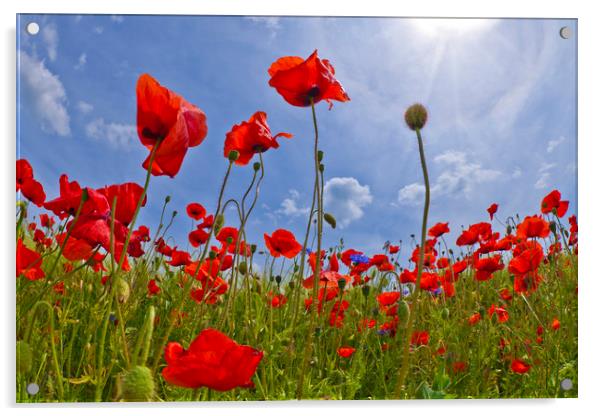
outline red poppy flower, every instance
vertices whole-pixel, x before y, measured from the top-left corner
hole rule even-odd
[[[200,220],[206,216],[206,210],[201,204],[197,203],[191,203],[187,205],[186,210],[188,216],[196,221]]]
[[[531,366],[522,360],[518,359],[514,359],[511,364],[511,370],[516,373],[521,374],[527,373],[530,370]]]
[[[206,243],[209,237],[209,233],[202,229],[202,228],[198,228],[189,233],[189,240],[190,244],[194,247],[198,247],[202,244]]]
[[[151,171],[154,176],[167,175],[173,178],[178,172],[189,147],[195,147],[202,143],[207,134],[206,118],[204,113],[197,107],[189,103],[180,96],[159,84],[154,78],[147,74],[142,74],[138,80],[136,89],[137,97],[137,129],[141,143],[151,151],[159,139],[161,140],[155,153],[155,157]],[[143,164],[144,169],[148,169],[150,154]]]
[[[420,289],[428,291],[433,291],[439,288],[439,275],[435,273],[426,272],[422,272],[420,283]]]
[[[380,294],[377,296],[377,300],[381,307],[382,308],[384,308],[398,302],[398,301],[400,297],[400,292],[398,291],[394,291],[392,292],[384,292]]]
[[[149,296],[157,295],[161,290],[157,284],[155,279],[150,279],[147,286]]]
[[[404,269],[400,274],[399,279],[400,277],[400,282],[403,284],[411,283],[415,283],[416,281],[416,274],[417,274],[416,270],[412,271],[408,270],[409,269]]]
[[[469,317],[468,320],[469,325],[474,325],[480,321],[481,319],[481,314],[477,312]]]
[[[561,201],[561,193],[557,190],[553,190],[551,193],[544,197],[541,203],[541,210],[542,214],[546,214],[550,213],[554,210],[556,210],[556,214],[560,219],[566,214],[569,205],[569,201]]]
[[[441,257],[443,258],[439,258],[436,263],[438,269],[445,269],[449,268],[449,258],[445,257]]]
[[[330,313],[329,320],[329,325],[332,327],[343,328],[343,323],[345,316],[345,312],[349,306],[349,302],[345,300],[341,302],[337,301],[333,306]]]
[[[279,137],[292,138],[293,134],[281,132],[273,136],[267,123],[267,116],[265,112],[259,111],[252,115],[250,119],[232,127],[231,131],[227,133],[224,145],[224,155],[227,159],[231,151],[237,151],[239,156],[235,163],[242,166],[247,165],[256,153],[261,153],[273,148],[278,148],[279,144],[276,139]]]
[[[43,187],[39,182],[34,179],[33,169],[26,159],[19,159],[16,163],[16,192],[21,191],[22,195],[36,205],[41,207],[43,204],[46,198]]]
[[[40,219],[40,223],[43,227],[50,228],[55,224],[55,221],[53,217],[51,217],[47,214],[43,213],[44,214],[40,214],[39,219]]]
[[[544,255],[543,251],[540,245],[538,245],[523,251],[517,256],[514,257],[509,263],[508,268],[509,272],[518,275],[522,275],[531,272],[536,272],[540,264],[543,259]]]
[[[533,238],[537,237],[540,238],[545,238],[549,235],[550,231],[549,227],[549,223],[539,216],[528,216],[517,226],[517,230],[516,234],[518,238],[522,239]]]
[[[116,197],[115,219],[127,227],[132,220],[138,203],[144,190],[141,186],[135,183],[123,183],[125,184],[113,185],[96,190],[105,197],[110,207],[113,207],[113,201]],[[145,194],[145,196],[141,206],[145,206],[147,198]]]
[[[411,344],[415,346],[426,345],[429,343],[430,336],[428,331],[414,331],[411,337]]]
[[[499,293],[501,298],[505,301],[509,301],[513,299],[513,296],[509,289],[505,288],[502,288]]]
[[[351,260],[351,256],[356,255],[363,255],[363,252],[358,251],[353,249],[348,249],[341,253],[341,261],[348,267],[352,267],[353,265],[353,261]]]
[[[186,266],[190,264],[191,264],[191,257],[189,253],[185,251],[179,251],[174,249],[171,254],[171,261],[167,262],[167,264],[171,264],[170,265],[175,267],[182,266]]]
[[[466,371],[467,367],[467,363],[461,361],[457,361],[452,363],[452,370],[454,373],[458,373]]]
[[[390,263],[388,258],[387,255],[383,254],[376,254],[370,259],[369,264],[372,266],[376,266],[379,271],[387,271],[394,270],[394,266]]]
[[[270,291],[269,296],[272,296],[270,300],[269,301],[270,306],[273,308],[279,308],[287,303],[287,299],[285,295],[281,294],[272,295]]]
[[[444,234],[449,232],[450,230],[448,224],[450,223],[442,223],[440,222],[431,227],[428,231],[428,234],[430,237],[437,238]]]
[[[343,102],[351,100],[334,76],[335,70],[328,60],[319,58],[316,49],[305,61],[300,57],[292,56],[282,57],[273,63],[268,70],[270,76],[269,85],[275,88],[280,95],[291,105],[305,107],[311,105],[312,98],[315,104],[323,100],[329,103],[329,108],[333,107],[331,100]]]
[[[22,275],[29,280],[38,280],[45,277],[45,272],[41,269],[42,261],[40,254],[26,247],[23,243],[21,239],[18,239],[16,253],[16,278]]]
[[[490,220],[493,220],[493,218],[499,207],[497,203],[493,203],[487,209],[488,214],[489,212]]]
[[[493,273],[499,270],[504,270],[504,265],[501,259],[501,255],[498,254],[491,257],[486,257],[481,259],[477,259],[474,264],[476,270],[475,279],[479,281],[483,281],[491,279],[493,277]]]
[[[489,240],[492,234],[491,225],[490,223],[483,222],[470,225],[468,229],[463,231],[455,243],[459,246],[472,245],[480,241],[485,241]]]
[[[278,229],[273,232],[271,236],[264,234],[264,238],[266,245],[272,256],[277,257],[283,256],[290,259],[294,258],[301,250],[302,246],[297,241],[292,232],[282,229]]]
[[[60,196],[50,201],[44,202],[44,208],[51,211],[61,219],[75,215],[80,205],[83,193],[82,189],[77,181],[69,181],[68,176],[63,174],[59,179],[60,191]],[[99,192],[86,187],[87,199],[84,203],[80,212],[81,216],[91,213],[110,217],[110,206],[105,196]]]
[[[341,347],[337,349],[337,353],[340,357],[344,358],[348,358],[352,356],[356,350],[355,348],[351,347]]]
[[[502,323],[507,322],[509,318],[509,315],[507,311],[503,307],[499,307],[494,304],[492,304],[488,311],[490,318],[491,318],[495,313],[497,317],[499,322]]]
[[[165,359],[168,366],[162,370],[163,377],[168,383],[183,387],[196,389],[201,387],[205,387],[219,391],[226,391],[239,387],[253,387],[252,378],[263,356],[263,352],[246,345],[240,345],[219,331],[210,328],[202,331],[190,345],[188,349],[184,349],[178,342],[170,342],[167,346],[165,352]]]
[[[389,254],[395,254],[399,252],[400,248],[400,246],[398,245],[389,245],[388,250],[389,250]]]
[[[551,328],[555,331],[559,329],[561,325],[559,320],[556,318],[554,318],[551,324]]]

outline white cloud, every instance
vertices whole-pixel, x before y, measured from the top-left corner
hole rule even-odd
[[[95,33],[99,35],[103,33],[104,31],[104,27],[102,26],[95,26],[97,27],[93,27],[95,28],[93,29]]]
[[[552,153],[559,145],[565,141],[565,137],[564,136],[560,136],[558,139],[554,139],[549,141],[547,147],[547,151],[548,153]]]
[[[300,193],[292,188],[289,192],[290,196],[284,199],[281,203],[281,208],[275,211],[278,214],[294,217],[309,214],[310,207],[299,207],[298,204],[300,197]]]
[[[122,23],[124,21],[124,17],[119,15],[112,15],[110,18],[112,22],[118,23]]]
[[[78,110],[79,111],[84,114],[86,114],[90,113],[93,109],[94,108],[91,104],[84,101],[79,101],[76,106]]]
[[[538,170],[539,176],[538,180],[537,180],[534,185],[536,189],[541,189],[549,187],[549,180],[551,176],[550,170],[556,167],[556,163],[547,163],[543,162]]]
[[[103,118],[99,118],[87,124],[85,128],[86,136],[90,138],[108,143],[111,147],[126,149],[136,140],[137,137],[136,126],[117,123],[107,123]]]
[[[449,151],[435,157],[434,160],[437,164],[444,165],[444,169],[431,185],[431,195],[433,199],[445,196],[452,196],[463,195],[468,198],[475,186],[484,183],[491,182],[499,178],[502,174],[500,171],[491,169],[483,168],[480,163],[468,161],[466,153],[457,151]],[[416,182],[405,186],[398,191],[398,203],[406,205],[419,205],[422,201],[424,193],[424,186],[420,183]]]
[[[78,59],[78,63],[74,66],[74,69],[78,70],[83,68],[87,62],[87,55],[86,53],[82,53],[79,57]]]
[[[513,179],[516,179],[522,176],[522,170],[520,168],[516,167],[512,173],[511,176]]]
[[[280,17],[270,17],[252,16],[248,16],[244,18],[258,24],[263,25],[270,33],[270,37],[273,38],[276,36],[277,31],[281,28],[280,21]]]
[[[336,177],[328,180],[324,187],[324,205],[325,211],[334,215],[341,228],[345,227],[353,221],[361,218],[364,213],[362,208],[372,203],[373,199],[369,186],[360,184],[354,177]]]
[[[29,94],[33,102],[33,109],[38,118],[40,119],[43,130],[63,136],[70,135],[70,118],[66,108],[67,96],[63,85],[58,76],[50,72],[43,62],[32,57],[24,51],[19,51],[18,55],[20,75],[25,93]]]
[[[46,46],[48,56],[51,61],[55,61],[57,56],[57,51],[59,39],[57,30],[55,25],[51,23],[43,24],[41,32],[43,40]]]

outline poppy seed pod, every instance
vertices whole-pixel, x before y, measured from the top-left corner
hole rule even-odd
[[[171,199],[170,195],[167,195],[165,198],[165,204],[169,203]]]
[[[255,254],[253,253],[255,253],[257,249],[257,245],[256,244],[252,244],[250,245],[251,253]]]
[[[398,311],[399,322],[402,326],[406,326],[409,316],[409,306],[407,302],[402,300],[399,304]]]
[[[417,103],[411,106],[406,110],[405,115],[405,119],[406,123],[411,130],[418,130],[423,128],[427,121],[428,116],[426,108],[422,105]]]
[[[336,229],[336,220],[334,216],[332,214],[328,213],[324,213],[324,220],[334,229]]]
[[[277,283],[279,286],[282,280],[282,276],[281,275],[277,275],[275,278],[276,283]]]
[[[224,224],[224,218],[223,214],[219,214],[215,217],[214,224],[214,231],[217,235],[218,234]]]
[[[256,173],[261,167],[261,163],[260,162],[256,162],[253,164],[253,168]]]
[[[119,278],[116,283],[116,288],[118,299],[120,303],[126,303],[128,300],[130,296],[130,289],[129,285],[124,279],[120,278]]]
[[[135,366],[121,378],[121,394],[124,401],[133,402],[143,402],[152,401],[155,393],[155,385],[152,374],[149,368],[144,366]]]
[[[31,347],[28,343],[23,340],[19,340],[16,344],[16,368],[18,373],[22,374],[26,374],[31,370],[32,364],[32,351]]]
[[[231,162],[235,162],[239,157],[239,152],[235,150],[231,150],[228,155],[228,160]]]
[[[246,262],[241,262],[238,267],[238,272],[244,275],[248,272],[246,271],[248,271]]]
[[[321,162],[323,158],[324,154],[324,152],[320,150],[319,152],[318,150],[318,161]]]

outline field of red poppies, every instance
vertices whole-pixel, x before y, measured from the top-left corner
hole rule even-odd
[[[325,155],[320,149],[319,122],[314,108],[318,105],[342,105],[350,99],[329,61],[318,57],[317,50],[307,58],[284,56],[268,66],[269,84],[284,100],[283,105],[302,107],[315,131],[312,164],[306,168],[315,179],[305,235],[296,235],[285,229],[265,230],[263,241],[249,241],[244,230],[261,196],[260,186],[264,177],[263,152],[277,152],[279,138],[292,139],[291,133],[271,133],[265,112],[258,111],[232,128],[225,138],[220,192],[213,201],[192,201],[185,207],[172,207],[166,197],[161,216],[152,227],[137,222],[155,176],[176,177],[188,152],[200,151],[208,130],[206,116],[199,107],[146,74],[140,76],[136,88],[138,137],[149,153],[142,166],[146,175],[144,183],[127,182],[91,189],[64,174],[58,178],[61,194],[47,196],[35,168],[25,159],[17,160],[16,277],[16,382],[17,402],[264,400],[311,399],[391,399],[577,397],[577,218],[566,214],[569,204],[557,190],[549,189],[533,212],[507,217],[495,202],[458,235],[450,235],[450,222],[430,223],[429,159],[422,142],[428,139],[428,110],[418,103],[408,108],[398,122],[407,124],[407,138],[413,140],[421,163],[426,193],[409,260],[400,258],[400,245],[386,243],[380,253],[364,253],[342,245],[326,247],[321,237],[336,226],[336,218],[323,209]],[[168,244],[172,208],[183,210],[196,224],[189,236],[190,252]],[[228,193],[228,180],[233,168],[248,171],[248,187],[242,196]],[[254,260],[260,251],[267,254],[266,267],[258,269]],[[228,206],[234,206],[236,215],[224,215]],[[391,230],[391,242],[404,239]]]

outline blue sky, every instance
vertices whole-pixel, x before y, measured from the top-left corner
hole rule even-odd
[[[201,146],[190,149],[177,178],[152,177],[147,205],[138,221],[155,229],[165,195],[172,195],[171,209],[180,211],[171,232],[175,244],[186,248],[191,222],[185,215],[185,205],[196,200],[213,210],[227,162],[222,156],[225,133],[259,109],[266,112],[272,132],[293,132],[293,140],[281,139],[281,148],[264,153],[266,173],[257,208],[248,227],[250,240],[263,246],[262,234],[282,227],[292,230],[302,241],[313,183],[311,110],[288,105],[268,84],[267,67],[279,57],[289,55],[307,56],[315,49],[335,66],[337,78],[349,94],[351,102],[317,106],[321,148],[325,152],[326,210],[334,213],[340,226],[325,233],[326,244],[334,244],[343,236],[347,246],[375,254],[386,240],[403,240],[406,249],[410,233],[419,234],[423,191],[416,139],[402,121],[406,107],[417,101],[429,108],[429,121],[423,132],[433,194],[429,224],[449,220],[454,241],[461,226],[488,219],[485,209],[493,202],[500,204],[499,216],[535,214],[544,195],[556,188],[571,202],[569,214],[577,212],[576,49],[576,20],[458,20],[375,18],[248,18],[240,17],[20,15],[18,30],[19,95],[18,156],[28,158],[49,199],[58,195],[58,177],[64,172],[84,186],[96,187],[129,181],[142,183],[146,172],[140,167],[147,153],[138,140],[135,129],[135,84],[139,75],[146,72],[202,109],[207,115],[209,134]],[[236,167],[226,196],[240,198],[253,173],[250,167]],[[34,37],[23,31],[29,21],[38,21],[42,30]],[[570,26],[573,36],[566,41],[559,36],[560,27]],[[226,221],[236,226],[235,216],[230,212]]]

